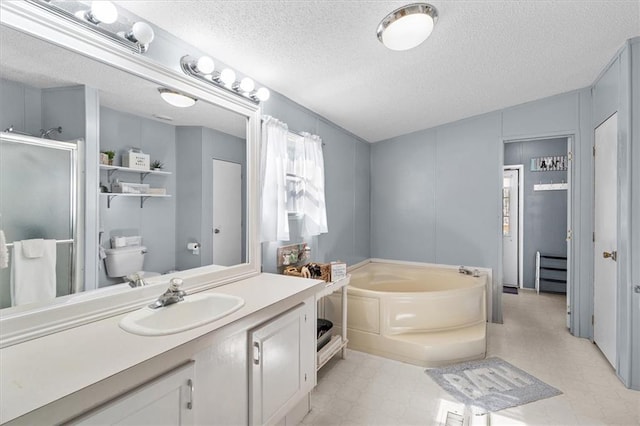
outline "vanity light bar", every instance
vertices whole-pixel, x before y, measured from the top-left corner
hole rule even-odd
[[[121,29],[125,25],[117,23],[117,7],[110,2],[104,1],[92,2],[97,5],[87,10],[87,5],[81,2],[55,2],[51,0],[24,0],[58,17],[66,20],[107,38],[121,46],[131,50],[136,53],[143,53],[147,51],[149,43],[153,40],[154,36],[153,30],[150,25],[143,22],[136,22],[130,30],[115,32],[108,29],[103,24],[109,24],[111,27],[119,25]],[[105,4],[109,5],[108,9]]]
[[[228,67],[219,72],[215,70],[214,62],[211,58],[204,56],[198,58],[188,55],[184,55],[180,61],[181,68],[185,74],[196,78],[207,83],[215,85],[240,95],[256,103],[259,103],[268,100],[270,96],[270,92],[267,88],[263,87],[256,89],[254,81],[248,77],[245,77],[240,80],[236,80],[236,73]]]

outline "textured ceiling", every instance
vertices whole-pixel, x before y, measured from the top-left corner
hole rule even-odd
[[[119,1],[120,5],[295,101],[368,141],[373,142],[590,85],[626,39],[640,35],[640,1],[555,0],[447,1],[430,0],[439,12],[439,19],[431,37],[415,50],[401,52],[387,50],[377,40],[375,30],[380,20],[390,11],[412,1],[323,1],[293,0],[246,1]]]

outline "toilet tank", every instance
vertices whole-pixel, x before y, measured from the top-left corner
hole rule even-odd
[[[106,258],[105,261],[107,275],[110,277],[123,277],[142,270],[146,251],[146,247],[142,246],[130,246],[128,247],[124,247],[109,249],[105,249]]]

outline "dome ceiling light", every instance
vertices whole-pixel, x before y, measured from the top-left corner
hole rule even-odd
[[[181,108],[191,107],[196,104],[197,99],[167,88],[158,88],[161,97],[168,103],[173,106]]]
[[[427,39],[433,30],[438,17],[437,11],[435,7],[426,3],[415,3],[404,6],[393,11],[382,20],[378,26],[377,31],[377,37],[388,49],[399,51],[408,50],[418,46]]]

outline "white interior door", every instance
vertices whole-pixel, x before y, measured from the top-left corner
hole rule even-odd
[[[513,287],[519,287],[519,201],[519,169],[505,169],[503,173],[503,285]]]
[[[616,262],[617,238],[617,112],[595,129],[595,194],[594,229],[595,233],[594,244],[594,341],[614,368],[616,367],[616,350],[617,274]]]
[[[241,164],[213,159],[213,244],[212,263],[216,265],[229,266],[241,263],[242,255],[242,208],[241,195],[242,191],[241,174]]]

